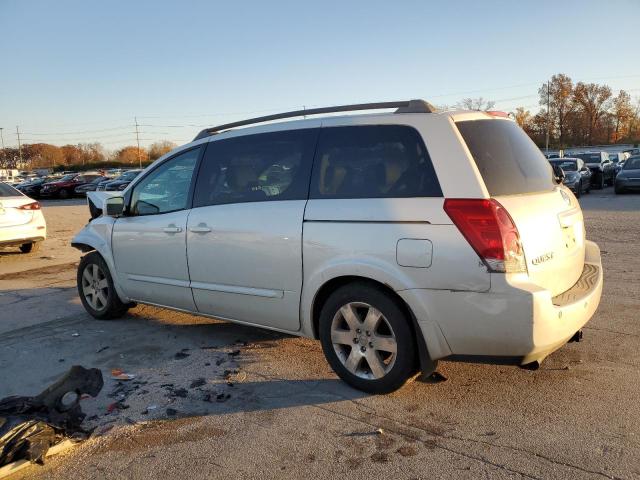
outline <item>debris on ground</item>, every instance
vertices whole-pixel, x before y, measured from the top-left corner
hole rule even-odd
[[[79,405],[82,394],[88,394],[95,397],[103,387],[103,378],[99,369],[86,369],[80,366],[73,366],[65,375],[38,395],[33,397],[19,396],[11,396],[0,400],[0,466],[21,460],[42,464],[49,449],[67,438],[78,440],[86,439],[89,433],[80,426],[85,417]]]
[[[182,359],[186,358],[190,356],[190,354],[185,352],[186,351],[179,351],[181,352],[177,352],[174,356],[175,359]]]
[[[177,410],[173,408],[167,408],[166,410],[166,414],[169,416],[173,416],[177,415]]]
[[[200,387],[206,384],[206,382],[205,378],[201,377],[192,381],[189,388],[195,388]]]
[[[123,370],[115,368],[117,369],[111,369],[111,378],[115,380],[127,381],[135,378],[134,374],[125,373]]]

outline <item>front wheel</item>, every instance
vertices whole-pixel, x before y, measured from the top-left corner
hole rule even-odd
[[[67,199],[71,197],[69,190],[65,189],[62,189],[59,193],[59,198],[62,199]]]
[[[80,298],[83,305],[87,312],[97,319],[101,320],[118,318],[124,315],[130,306],[123,303],[118,296],[114,287],[114,283],[106,263],[102,257],[98,252],[91,252],[82,258],[79,265],[77,275],[77,286]]]
[[[415,344],[412,331],[409,325],[410,320],[396,301],[382,289],[372,284],[357,283],[343,286],[330,295],[323,307],[320,315],[319,332],[323,350],[328,362],[341,379],[350,385],[365,392],[377,394],[388,393],[400,388],[416,370]]]

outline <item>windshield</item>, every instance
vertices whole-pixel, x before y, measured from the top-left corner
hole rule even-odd
[[[626,161],[623,167],[623,170],[635,170],[640,169],[640,157],[632,157]]]
[[[135,179],[139,172],[140,171],[128,171],[130,172],[126,172],[119,177],[118,180],[123,181],[130,181],[134,179]]]
[[[593,154],[584,153],[582,154],[576,154],[572,156],[583,159],[585,163],[591,163],[591,164],[595,163],[600,164],[601,160],[601,156],[599,153]]]
[[[74,174],[67,174],[69,175],[65,175],[57,180],[55,181],[63,182],[70,181],[76,177],[78,175]]]
[[[0,197],[6,197],[21,196],[21,193],[17,190],[10,186],[4,183],[0,183]]]
[[[558,166],[564,171],[577,171],[577,163],[576,161],[566,160],[553,160],[549,162],[553,165]]]

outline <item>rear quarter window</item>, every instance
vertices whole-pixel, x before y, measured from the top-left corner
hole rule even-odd
[[[554,186],[552,170],[547,159],[524,131],[513,122],[504,120],[489,119],[456,122],[456,125],[462,136],[479,170],[490,196],[521,194],[552,190]]]

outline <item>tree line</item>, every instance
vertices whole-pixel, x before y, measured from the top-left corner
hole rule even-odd
[[[573,146],[624,143],[637,143],[640,139],[640,99],[633,100],[626,90],[619,90],[616,95],[607,84],[575,82],[568,76],[560,73],[553,76],[538,89],[540,110],[534,114],[522,107],[518,107],[514,113],[515,120],[525,130],[538,146],[545,147],[547,131],[549,132],[549,146],[555,148],[564,148]]]
[[[167,141],[158,141],[145,148],[133,146],[126,146],[112,152],[107,152],[99,142],[89,143],[82,143],[75,145],[65,145],[61,147],[45,143],[25,144],[20,148],[8,148],[0,149],[0,168],[24,168],[28,169],[39,168],[53,168],[60,166],[79,167],[85,165],[93,165],[105,162],[111,162],[128,165],[148,164],[176,147],[175,143]],[[25,165],[19,165],[21,156]]]

